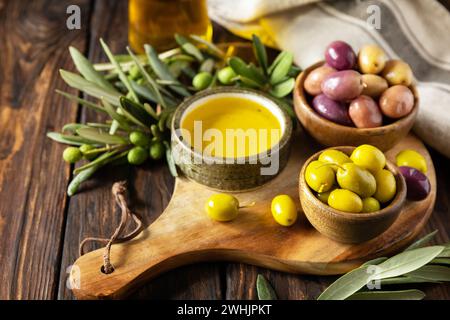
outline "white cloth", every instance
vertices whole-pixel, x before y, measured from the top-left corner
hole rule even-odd
[[[356,49],[367,43],[375,43],[382,47],[391,58],[401,58],[411,65],[418,83],[420,102],[419,114],[414,129],[422,140],[450,158],[450,13],[436,0],[343,0],[329,1],[307,0],[208,0],[209,12],[211,18],[237,35],[248,38],[254,33],[260,36],[265,44],[293,52],[295,57],[295,62],[304,69],[318,60],[323,60],[324,48],[333,40],[344,40]],[[379,29],[374,28],[375,24],[379,16]]]

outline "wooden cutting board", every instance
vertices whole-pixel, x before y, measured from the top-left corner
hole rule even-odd
[[[238,218],[231,222],[223,223],[210,220],[203,209],[205,201],[215,191],[183,178],[177,178],[173,195],[167,207],[158,219],[133,240],[112,246],[111,261],[115,269],[111,274],[101,273],[103,248],[81,256],[75,263],[70,275],[74,293],[80,299],[97,299],[120,298],[147,281],[161,273],[182,265],[203,261],[214,261],[223,260],[247,263],[287,272],[323,275],[328,275],[345,273],[371,258],[392,254],[409,244],[423,228],[433,210],[436,194],[436,179],[432,160],[422,142],[412,135],[407,136],[401,143],[387,153],[387,158],[392,161],[400,150],[410,148],[418,151],[425,156],[429,170],[427,174],[432,186],[430,195],[424,200],[419,202],[406,202],[397,220],[386,232],[374,239],[358,245],[351,245],[338,243],[323,236],[310,225],[301,211],[298,193],[298,175],[302,166],[306,159],[321,148],[299,129],[296,133],[287,167],[273,180],[256,190],[235,194],[241,204],[256,202],[253,207],[241,209]],[[297,201],[300,214],[296,224],[288,228],[280,226],[273,220],[270,210],[271,199],[278,194],[288,194]]]

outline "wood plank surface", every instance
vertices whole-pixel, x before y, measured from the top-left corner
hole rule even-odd
[[[125,0],[46,0],[0,0],[0,241],[0,299],[28,298],[33,299],[72,299],[72,293],[66,289],[66,268],[76,259],[79,241],[86,236],[109,236],[119,218],[119,213],[113,205],[110,188],[113,181],[128,177],[134,209],[145,217],[146,223],[150,223],[160,214],[170,198],[174,182],[163,164],[146,166],[137,170],[121,169],[100,172],[93,181],[85,185],[82,193],[70,199],[66,197],[65,190],[70,177],[70,167],[61,160],[62,146],[49,141],[44,135],[48,130],[59,130],[64,123],[75,121],[79,117],[94,119],[94,115],[83,110],[80,114],[74,104],[53,93],[54,89],[68,89],[56,72],[60,68],[75,70],[66,49],[70,45],[75,46],[90,57],[98,61],[105,59],[98,45],[98,37],[102,36],[116,52],[123,52],[126,41],[127,9]],[[281,299],[314,299],[336,277],[297,276],[236,263],[203,263],[176,269],[153,280],[130,298],[141,299],[256,299],[255,280],[258,273],[264,274],[272,283]],[[430,149],[436,170],[438,189],[435,209],[423,234],[436,229],[440,231],[435,243],[449,242],[450,237],[450,178],[449,159]],[[66,7],[71,4],[80,5],[82,12],[82,30],[69,31],[66,27]],[[450,284],[417,286],[427,294],[427,299],[450,299]],[[215,39],[223,41],[240,40],[215,24]],[[450,11],[450,0],[440,0],[445,5]]]
[[[85,0],[73,1],[0,1],[0,192],[1,196],[0,203],[0,299],[47,299],[54,298],[58,280],[62,239],[67,201],[65,191],[69,177],[69,166],[60,160],[63,147],[52,142],[45,136],[48,130],[59,130],[64,123],[74,121],[78,110],[69,102],[54,94],[55,88],[67,89],[57,74],[58,68],[72,68],[72,62],[67,53],[67,45],[74,44],[83,49],[85,42],[87,30],[83,29],[69,32],[66,27],[66,7],[70,4],[78,4],[89,17],[89,2]]]

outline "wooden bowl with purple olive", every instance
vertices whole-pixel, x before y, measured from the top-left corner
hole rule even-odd
[[[354,125],[349,115],[344,113],[339,115],[331,114],[330,118],[337,117],[337,121],[332,121],[326,118],[327,114],[320,114],[313,108],[313,99],[319,99],[327,97],[311,96],[305,89],[305,81],[309,74],[320,67],[326,68],[325,62],[321,61],[306,69],[297,77],[293,94],[295,112],[302,125],[309,134],[316,140],[323,145],[328,146],[339,146],[343,145],[356,146],[363,144],[370,144],[384,151],[388,150],[398,143],[402,138],[406,136],[412,127],[417,116],[419,101],[418,93],[415,84],[408,86],[414,97],[413,107],[409,113],[401,118],[395,119],[383,116],[382,125],[376,127],[364,128],[359,128]],[[348,113],[348,102],[344,109]],[[356,71],[350,70],[346,71],[350,73]]]

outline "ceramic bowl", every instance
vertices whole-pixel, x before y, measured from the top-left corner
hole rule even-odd
[[[291,119],[278,102],[262,92],[244,88],[228,87],[218,87],[200,92],[182,102],[175,112],[172,123],[172,135],[171,142],[174,160],[185,176],[199,183],[214,189],[229,191],[243,191],[253,189],[274,178],[286,165],[289,155],[290,145],[293,128]],[[183,136],[180,131],[182,121],[185,114],[208,99],[221,96],[237,96],[252,99],[268,109],[279,120],[282,132],[278,147],[270,149],[255,156],[241,158],[227,159],[204,155],[184,141]],[[275,170],[262,170],[271,166],[273,163]]]
[[[320,201],[316,196],[314,191],[308,186],[305,180],[305,172],[306,168],[311,161],[317,160],[319,156],[324,150],[322,150],[309,158],[304,164],[300,173],[299,180],[299,192],[301,204],[304,212],[310,223],[322,234],[336,241],[344,243],[360,243],[374,238],[386,231],[394,222],[398,216],[404,203],[406,195],[406,184],[404,179],[395,165],[388,161],[385,168],[393,173],[396,181],[397,193],[388,205],[378,211],[370,213],[350,213],[337,210]],[[339,150],[350,156],[355,147],[339,147],[329,148]]]
[[[294,99],[294,108],[297,116],[302,125],[309,134],[316,140],[323,145],[328,146],[357,146],[363,144],[371,144],[383,151],[387,151],[399,142],[402,138],[406,136],[412,127],[417,116],[419,100],[417,90],[414,84],[410,86],[415,98],[415,103],[413,109],[408,115],[389,124],[374,128],[359,128],[346,126],[338,124],[324,118],[317,114],[310,104],[312,97],[308,95],[304,89],[304,81],[310,72],[325,63],[323,61],[313,65],[305,70],[297,77],[293,95]]]

